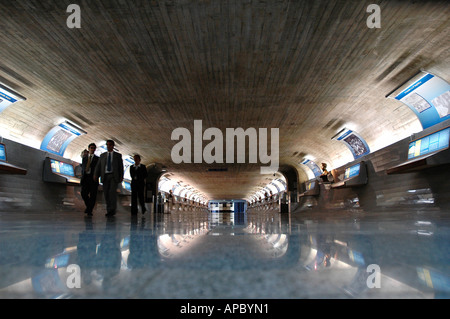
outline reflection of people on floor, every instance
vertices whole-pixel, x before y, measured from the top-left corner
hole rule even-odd
[[[120,247],[120,241],[118,237],[117,237],[115,221],[108,219],[106,223],[106,228],[104,233],[101,239],[100,244],[97,255],[97,271],[103,278],[103,288],[107,290],[110,286],[113,278],[114,277],[119,274],[120,270],[122,257]]]
[[[327,236],[322,235],[318,235],[317,238],[318,252],[318,256],[320,251],[320,260],[318,260],[320,264],[321,264],[325,267],[330,267],[331,265],[332,248],[331,243],[332,243],[332,239],[327,237]]]
[[[86,224],[85,227],[85,231],[79,234],[79,238],[77,248],[78,261],[77,263],[80,267],[81,271],[81,275],[82,281],[86,284],[90,284],[92,279],[91,275],[92,271],[94,271],[96,267],[96,249],[97,245],[96,240],[96,236],[93,228],[92,219],[85,219]]]
[[[346,293],[354,297],[359,296],[367,290],[369,289],[368,284],[368,278],[370,274],[367,269],[368,265],[375,264],[379,264],[374,258],[373,252],[373,248],[371,240],[368,236],[362,235],[355,235],[352,240],[348,241],[348,253],[351,260],[353,264],[357,266],[357,271],[350,283],[344,286],[343,289]]]
[[[127,265],[129,269],[139,269],[144,267],[153,266],[157,265],[159,261],[159,254],[157,250],[158,245],[157,244],[156,236],[149,231],[149,229],[145,229],[143,225],[138,227],[137,217],[133,217],[131,223],[130,230],[130,234],[129,253],[127,261]]]

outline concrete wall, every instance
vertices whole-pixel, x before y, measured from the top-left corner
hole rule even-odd
[[[408,146],[411,141],[450,125],[450,120],[438,125],[423,131],[364,157],[336,169],[336,176],[342,176],[346,167],[364,160],[368,170],[368,183],[363,186],[339,189],[332,189],[329,184],[321,184],[319,196],[307,196],[299,198],[299,204],[294,211],[301,211],[309,209],[343,209],[360,208],[370,210],[409,210],[413,209],[434,210],[450,209],[450,163],[414,172],[390,175],[386,171],[390,168],[400,164],[407,160]]]

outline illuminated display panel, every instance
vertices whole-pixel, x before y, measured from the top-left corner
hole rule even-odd
[[[364,265],[366,264],[363,256],[361,253],[353,250],[349,250],[348,253],[350,259],[354,262],[359,265]]]
[[[411,80],[415,82],[395,96],[395,99],[404,103],[417,115],[424,129],[434,125],[450,118],[450,85],[442,79],[427,72],[421,72]]]
[[[60,254],[62,255],[58,255],[52,258],[47,259],[45,266],[47,268],[55,268],[66,267],[68,264],[70,255],[68,254]]]
[[[344,176],[345,176],[345,179],[348,179],[359,175],[360,171],[360,163],[357,164],[350,167],[346,168]]]
[[[278,185],[278,188],[279,192],[281,192],[285,190],[286,190],[286,185],[285,181],[282,180],[278,178],[272,181],[272,183],[275,183],[273,184]]]
[[[9,106],[14,103],[18,101],[25,100],[25,98],[20,96],[16,93],[13,93],[9,88],[5,87],[0,84],[0,113]]]
[[[315,176],[317,177],[321,175],[322,173],[320,169],[316,163],[308,159],[305,159],[301,164],[305,165],[309,168],[310,168],[314,175]]]
[[[359,158],[370,153],[370,149],[367,143],[360,135],[353,131],[348,129],[344,128],[335,138],[346,145],[352,153],[355,159]]]
[[[276,192],[274,193],[278,193],[282,191],[281,190],[279,186],[275,183],[273,181],[269,184],[276,188]]]
[[[309,181],[311,182],[307,182],[306,189],[307,190],[309,190],[314,189],[315,185],[315,181]]]
[[[126,190],[131,192],[131,183],[129,181],[125,181],[125,179],[122,183],[123,188]]]
[[[58,160],[50,159],[51,167],[53,173],[55,173],[73,177],[75,177],[74,169],[72,165],[70,164],[59,161]]]
[[[412,159],[435,152],[445,149],[449,147],[450,133],[450,126],[449,128],[442,130],[412,142],[409,144],[408,155],[408,159]]]
[[[57,155],[63,156],[66,149],[69,144],[76,138],[87,133],[84,132],[68,122],[64,122],[50,130],[44,138],[41,144],[40,149]]]
[[[6,149],[4,144],[0,144],[0,161],[2,161],[6,162],[7,158],[6,157]]]

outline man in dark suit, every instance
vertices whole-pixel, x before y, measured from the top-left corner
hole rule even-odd
[[[107,213],[105,216],[109,217],[115,215],[117,207],[117,185],[123,181],[123,173],[124,175],[122,156],[120,153],[114,151],[115,142],[112,140],[108,140],[106,144],[107,148],[107,152],[101,154],[100,158],[95,170],[94,176],[94,180],[97,180],[100,175],[103,185],[103,190],[107,208]]]
[[[88,153],[83,157],[81,166],[82,170],[82,174],[80,183],[81,185],[81,195],[83,199],[86,206],[85,212],[88,216],[92,216],[92,212],[96,202],[97,193],[98,189],[98,181],[93,179],[94,172],[99,159],[99,157],[94,154],[96,147],[95,143],[91,143],[88,147]]]
[[[141,161],[140,155],[135,155],[134,158],[135,164],[130,167],[131,185],[131,193],[132,191],[131,200],[131,214],[135,216],[138,212],[138,198],[141,208],[143,215],[146,211],[144,195],[145,181],[147,175],[147,171],[146,166],[140,163]]]

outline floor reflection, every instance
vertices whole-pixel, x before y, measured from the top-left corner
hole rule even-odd
[[[1,275],[0,298],[238,298],[447,298],[450,292],[449,267],[449,222],[440,214],[409,214],[393,213],[388,215],[354,214],[336,216],[329,212],[290,216],[272,211],[251,213],[176,212],[171,214],[152,214],[142,217],[117,216],[111,219],[98,218],[81,220],[78,216],[61,224],[61,220],[37,219],[32,223],[18,220],[2,223],[0,235],[2,244],[0,269]]]

